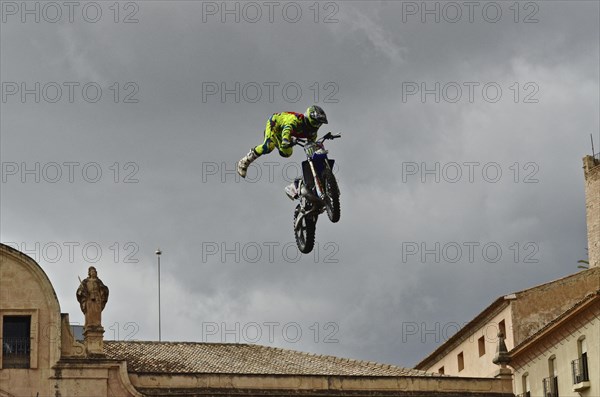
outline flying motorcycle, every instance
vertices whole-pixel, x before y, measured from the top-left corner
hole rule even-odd
[[[286,192],[291,199],[299,201],[294,210],[293,227],[296,243],[299,251],[306,254],[311,252],[314,246],[317,220],[321,213],[326,212],[331,222],[338,222],[340,218],[340,191],[335,177],[333,173],[334,160],[328,158],[328,152],[324,146],[324,141],[340,138],[342,134],[333,134],[329,132],[314,142],[309,142],[305,139],[297,138],[294,144],[303,147],[306,157],[302,164],[302,177],[295,181],[296,185],[295,194],[291,193],[287,187]]]

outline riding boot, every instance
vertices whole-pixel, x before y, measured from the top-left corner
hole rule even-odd
[[[299,179],[295,179],[291,184],[285,187],[285,192],[288,197],[292,200],[295,200],[299,198],[299,192],[300,194],[299,187]]]
[[[260,156],[259,154],[254,151],[254,149],[251,149],[249,153],[240,160],[237,164],[237,171],[240,176],[244,178],[246,177],[247,170],[250,164]]]

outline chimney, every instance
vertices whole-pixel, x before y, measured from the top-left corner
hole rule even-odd
[[[600,160],[598,155],[594,156],[586,156],[583,158],[585,182],[586,208],[587,233],[588,239],[588,255],[590,268],[596,267],[600,267]]]

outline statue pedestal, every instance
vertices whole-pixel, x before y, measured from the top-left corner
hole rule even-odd
[[[512,371],[504,365],[505,366],[503,366],[495,372],[494,376],[495,378],[506,379],[512,379]]]
[[[105,355],[103,349],[103,338],[104,330],[102,326],[98,327],[92,327],[85,329],[83,333],[84,337],[84,343],[86,350],[86,355],[93,357],[104,357]]]

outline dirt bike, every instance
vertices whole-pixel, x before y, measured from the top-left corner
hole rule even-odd
[[[323,141],[340,138],[342,134],[333,134],[329,132],[315,142],[309,142],[305,139],[299,138],[293,143],[303,147],[307,158],[302,164],[302,177],[297,182],[296,197],[289,198],[300,200],[294,211],[293,223],[295,239],[299,250],[303,253],[310,253],[314,246],[317,219],[320,214],[326,211],[331,222],[338,222],[340,218],[340,191],[335,177],[332,171],[334,160],[327,158],[328,151],[324,149]]]

